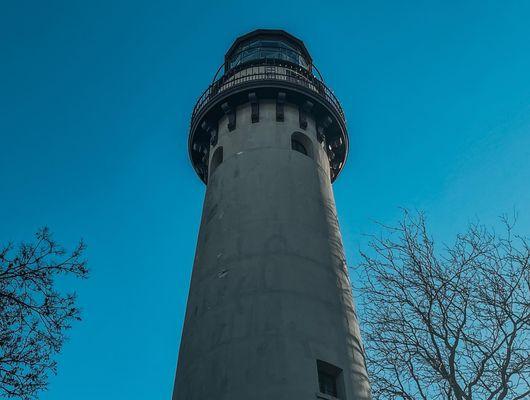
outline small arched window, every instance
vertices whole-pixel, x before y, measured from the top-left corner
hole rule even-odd
[[[298,140],[292,137],[291,142],[292,149],[305,155],[307,155],[307,150],[303,144]]]
[[[224,147],[220,146],[215,151],[211,159],[210,166],[210,176],[214,173],[218,166],[222,163],[223,159],[223,148]]]
[[[311,140],[307,136],[300,132],[294,132],[291,137],[291,146],[292,150],[296,151],[309,157],[313,159],[312,145]]]

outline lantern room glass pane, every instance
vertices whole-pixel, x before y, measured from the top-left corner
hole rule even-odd
[[[253,40],[242,44],[238,47],[230,60],[230,68],[255,60],[281,60],[290,62],[301,66],[305,68],[309,67],[307,62],[297,49],[287,42],[280,40]]]

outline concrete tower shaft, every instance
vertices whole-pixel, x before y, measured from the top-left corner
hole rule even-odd
[[[320,80],[311,75],[312,61],[303,43],[282,31],[260,30],[238,39],[227,54],[224,74],[199,101],[193,115],[190,137],[190,155],[196,170],[207,186],[180,350],[173,400],[284,400],[321,399],[362,400],[370,398],[363,351],[337,218],[331,183],[343,166],[347,150],[347,139],[343,115],[338,102],[334,103]]]

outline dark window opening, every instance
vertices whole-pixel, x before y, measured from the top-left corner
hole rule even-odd
[[[221,163],[222,163],[223,159],[223,149],[222,147],[218,147],[215,151],[211,159],[210,166],[210,177]]]
[[[294,132],[291,136],[291,149],[313,159],[313,145],[311,139],[304,134],[300,132]]]
[[[342,376],[342,370],[335,366],[326,362],[317,359],[318,382],[320,393],[335,397],[340,399],[345,400],[343,391]]]
[[[308,155],[307,150],[303,144],[299,141],[293,138],[291,140],[292,149],[303,154],[307,156]]]
[[[335,397],[337,397],[337,388],[336,379],[334,375],[328,374],[324,372],[320,372],[319,375],[319,388],[321,393],[331,395]]]

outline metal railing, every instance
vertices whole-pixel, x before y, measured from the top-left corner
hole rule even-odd
[[[334,94],[323,82],[313,75],[303,73],[293,68],[288,64],[259,64],[257,65],[247,65],[229,75],[224,75],[208,87],[199,98],[193,110],[191,122],[193,124],[197,116],[214,97],[223,92],[237,86],[257,81],[277,81],[288,82],[308,89],[326,100],[337,112],[344,121],[345,119],[344,113],[338,100]]]

